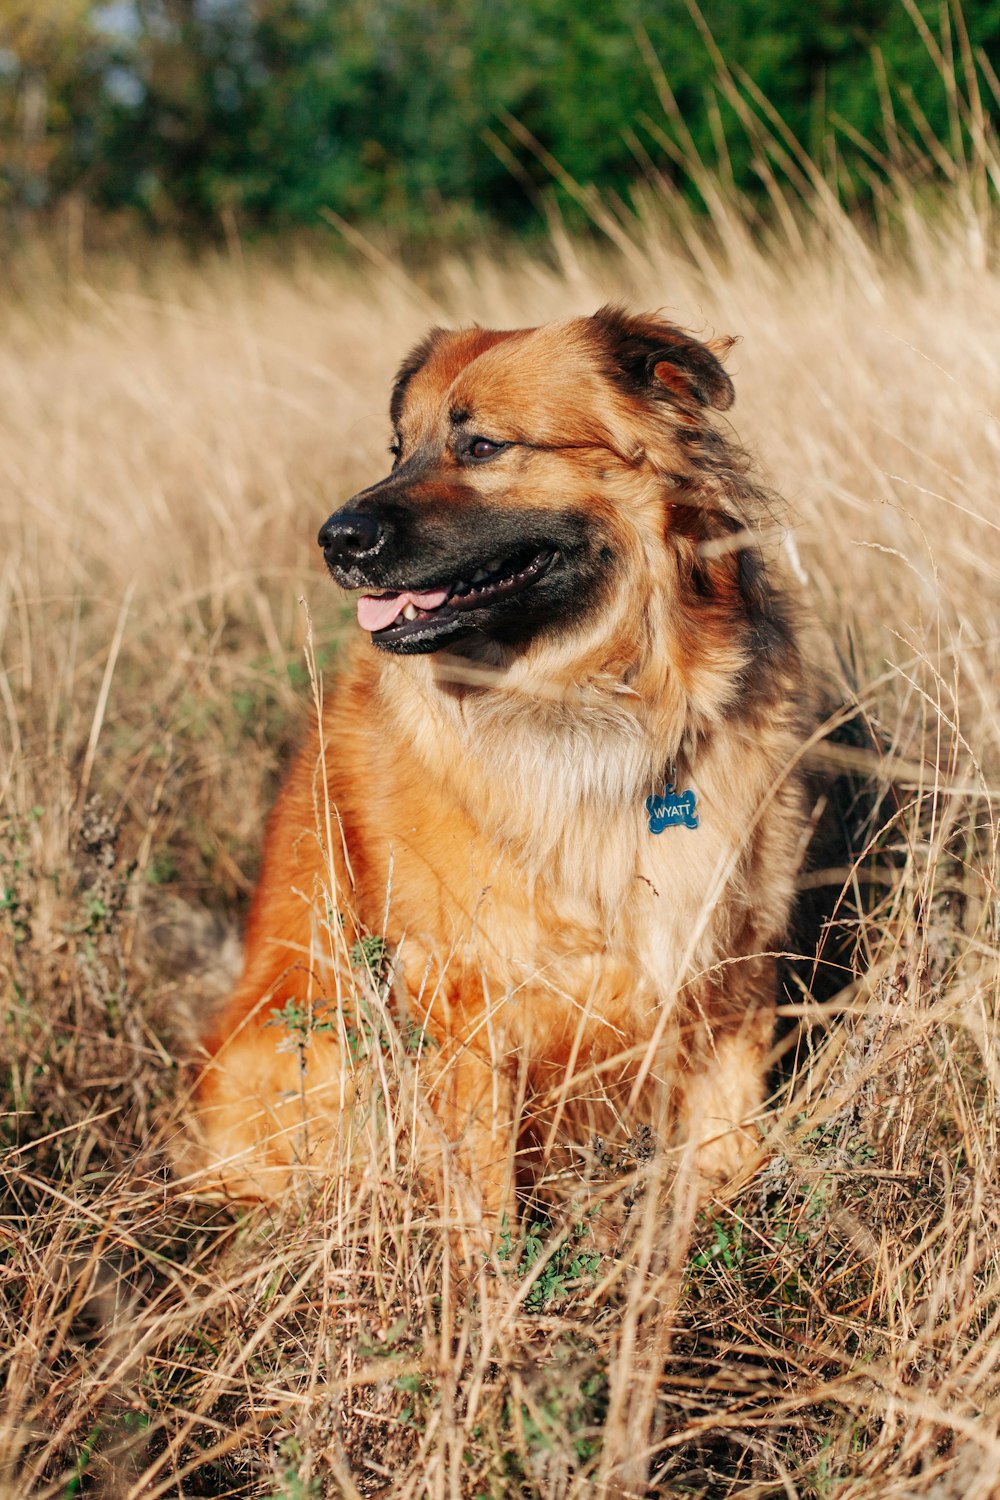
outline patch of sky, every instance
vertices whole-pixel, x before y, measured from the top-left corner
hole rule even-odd
[[[97,6],[92,13],[91,24],[94,31],[103,36],[114,39],[132,39],[138,36],[143,28],[138,9],[133,0],[106,0],[103,4]]]
[[[114,65],[107,68],[104,72],[102,81],[105,93],[112,102],[124,108],[135,108],[141,103],[146,93],[145,86],[139,77],[128,68],[120,65]]]

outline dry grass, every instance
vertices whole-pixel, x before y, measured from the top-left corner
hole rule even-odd
[[[1000,281],[983,185],[964,178],[945,202],[896,201],[894,238],[866,237],[818,194],[763,237],[723,202],[700,227],[679,213],[613,226],[617,248],[599,253],[555,236],[551,260],[445,264],[419,289],[397,269],[232,254],[191,267],[165,256],[93,262],[36,247],[9,265],[0,360],[0,986],[0,1174],[0,1495],[234,1496],[567,1497],[598,1495],[988,1497],[1000,1476],[1000,1269],[997,800],[1000,795],[1000,426]],[[220,990],[278,772],[310,706],[303,654],[309,600],[320,661],[334,671],[346,612],[322,575],[313,536],[333,504],[385,467],[387,382],[401,353],[433,319],[513,324],[590,310],[609,296],[669,312],[688,327],[745,335],[735,358],[736,424],[794,511],[802,592],[815,614],[818,669],[860,703],[872,749],[839,751],[875,810],[867,833],[829,878],[856,954],[835,992],[788,982],[791,1019],[760,1171],[691,1222],[670,1193],[670,1165],[636,1141],[615,1185],[629,1223],[615,1245],[595,1240],[588,1218],[565,1202],[467,1279],[397,1134],[415,1067],[382,1004],[379,976],[357,971],[372,1022],[362,1044],[387,1079],[381,1119],[370,1119],[366,1170],[276,1214],[222,1208],[171,1181],[170,1140],[182,1126],[198,1014]]]

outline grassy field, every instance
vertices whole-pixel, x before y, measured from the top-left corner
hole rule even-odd
[[[658,209],[611,223],[603,250],[554,235],[548,257],[454,260],[417,283],[371,246],[355,262],[231,249],[193,265],[167,252],[87,258],[74,235],[9,257],[3,275],[0,417],[0,1497],[402,1496],[409,1500],[521,1496],[987,1497],[1000,1491],[1000,1069],[997,846],[1000,787],[1000,276],[984,164],[933,204],[899,192],[888,224],[862,232],[816,189],[762,230],[720,199],[708,221]],[[465,1276],[407,1154],[404,1123],[413,1066],[372,973],[357,969],[374,1020],[359,1064],[384,1080],[363,1170],[277,1212],[219,1205],[171,1172],[197,1062],[198,1022],[231,977],[269,800],[312,704],[305,645],[330,675],[353,624],[321,567],[314,534],[333,506],[387,468],[387,388],[398,359],[431,321],[517,325],[591,310],[612,297],[707,333],[736,333],[734,426],[790,506],[794,571],[831,701],[857,705],[853,743],[831,748],[816,794],[842,811],[856,843],[806,879],[846,930],[852,967],[832,989],[788,980],[785,1033],[759,1169],[691,1220],[671,1198],[669,1164],[639,1141],[607,1170],[626,1227],[608,1244],[570,1194],[504,1236],[478,1276]]]

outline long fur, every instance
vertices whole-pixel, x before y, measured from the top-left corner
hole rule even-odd
[[[205,1041],[211,1056],[199,1093],[207,1162],[232,1193],[269,1194],[343,1138],[359,1082],[347,1056],[345,948],[357,933],[386,937],[401,1002],[436,1044],[425,1070],[428,1099],[488,1211],[510,1205],[518,1136],[543,1131],[574,1099],[591,1124],[602,1109],[623,1128],[651,1119],[667,1143],[691,1143],[705,1180],[734,1171],[755,1134],[773,1022],[774,959],[786,932],[804,823],[796,763],[804,732],[803,681],[794,621],[766,554],[774,504],[717,421],[733,396],[721,359],[731,341],[705,345],[663,320],[606,307],[593,317],[509,333],[435,330],[402,365],[391,408],[402,452],[396,473],[356,499],[363,508],[387,495],[446,528],[460,504],[567,514],[604,543],[595,583],[524,641],[485,631],[452,650],[405,656],[377,651],[360,631],[346,668],[288,778],[269,825],[259,885],[248,924],[244,975]],[[697,793],[700,826],[650,834],[644,805],[671,773]],[[501,461],[459,471],[453,433],[464,424],[510,444]],[[297,1049],[271,1022],[287,1003],[332,1017]]]

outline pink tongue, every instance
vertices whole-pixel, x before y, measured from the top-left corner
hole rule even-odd
[[[419,609],[432,610],[443,604],[449,591],[442,589],[419,593],[407,591],[385,596],[368,595],[359,597],[357,604],[358,624],[364,629],[371,632],[382,630],[395,621],[410,602]]]

